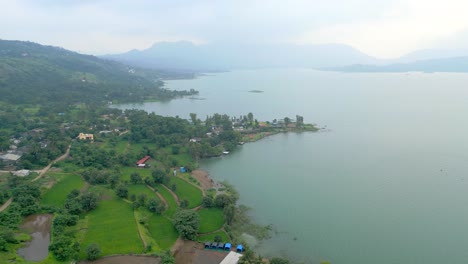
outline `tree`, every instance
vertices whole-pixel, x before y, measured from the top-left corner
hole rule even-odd
[[[61,235],[60,235],[56,237],[55,236],[53,242],[49,245],[49,249],[59,261],[64,261],[70,259],[76,259],[78,258],[79,248],[79,243],[73,241],[70,237]]]
[[[67,195],[67,199],[72,199],[78,197],[80,195],[80,191],[76,189],[74,189]]]
[[[152,175],[154,182],[161,184],[162,184],[168,181],[168,178],[165,171],[161,169],[157,168],[152,171]]]
[[[296,116],[296,127],[302,127],[304,123],[304,119],[303,116],[297,115]]]
[[[195,212],[191,210],[178,210],[174,216],[173,222],[174,226],[181,236],[185,239],[194,240],[196,239],[199,227],[199,215]]]
[[[96,208],[98,204],[98,198],[96,194],[90,192],[86,192],[88,193],[83,194],[80,200],[81,200],[81,205],[84,212],[92,210]]]
[[[119,185],[116,189],[116,193],[118,197],[123,198],[127,198],[128,196],[128,188],[124,185]]]
[[[231,224],[234,218],[235,214],[235,207],[234,205],[230,203],[231,204],[226,205],[223,210],[225,219],[227,223],[227,224]]]
[[[161,258],[162,264],[173,264],[175,263],[175,259],[174,258],[171,254],[169,250],[167,251],[163,254]]]
[[[147,206],[148,210],[155,213],[160,214],[164,211],[165,207],[163,203],[161,203],[158,199],[154,198],[152,198],[148,201]]]
[[[138,184],[142,183],[142,176],[141,178],[140,174],[136,173],[132,173],[130,177],[130,181],[134,184]]]
[[[291,119],[289,117],[285,117],[284,119],[284,123],[287,128],[288,126],[291,122]]]
[[[203,199],[202,203],[203,207],[208,208],[212,207],[213,205],[213,197],[210,195],[206,195],[208,196],[204,196]]]
[[[92,244],[91,244],[86,247],[86,251],[87,259],[90,260],[94,260],[98,259],[100,254],[101,254],[101,251],[98,245],[94,243]]]
[[[252,113],[250,111],[247,116],[249,121],[250,125],[252,125],[254,118]]]
[[[189,204],[189,201],[185,199],[180,202],[180,207],[186,209],[184,208],[188,208]]]
[[[140,194],[139,194],[137,198],[138,202],[141,206],[145,206],[146,204],[147,195],[143,193],[142,193]]]
[[[197,115],[194,113],[190,113],[190,117],[193,124],[196,125],[197,121]]]

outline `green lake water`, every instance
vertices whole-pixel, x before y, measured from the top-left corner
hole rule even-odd
[[[160,114],[189,118],[189,113],[194,112],[201,118],[216,112],[239,116],[251,112],[261,121],[301,114],[306,121],[328,128],[319,133],[281,134],[242,146],[227,156],[203,161],[201,165],[215,180],[226,180],[233,184],[242,196],[240,202],[252,208],[252,215],[260,224],[273,224],[275,231],[273,237],[257,246],[256,250],[264,256],[283,256],[307,263],[317,263],[321,260],[330,260],[332,264],[413,264],[468,263],[468,96],[468,74],[435,73],[431,74],[415,73],[334,73],[300,69],[283,70],[236,71],[200,77],[193,80],[168,81],[167,87],[173,89],[195,89],[201,91],[198,99],[185,98],[162,103],[146,103],[142,105],[122,105],[121,108],[140,108]],[[260,89],[264,93],[249,93]]]

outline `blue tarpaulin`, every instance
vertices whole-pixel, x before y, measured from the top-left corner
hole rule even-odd
[[[242,252],[243,250],[243,246],[240,244],[239,244],[236,249],[237,252]]]

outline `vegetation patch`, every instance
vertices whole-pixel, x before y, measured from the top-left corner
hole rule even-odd
[[[169,188],[174,189],[173,187],[175,186],[175,190],[173,191],[178,195],[179,199],[181,202],[185,200],[188,201],[188,207],[186,208],[193,208],[198,206],[201,205],[203,197],[202,192],[201,190],[194,186],[179,178],[175,177],[171,177],[170,179],[170,183],[168,185]]]
[[[177,239],[178,238],[178,234],[171,221],[165,217],[160,215],[152,214],[148,221],[148,229],[152,237],[157,243],[162,250],[170,249]]]
[[[228,242],[230,241],[228,236],[225,231],[221,230],[221,231],[214,232],[209,234],[200,235],[197,237],[197,241],[202,242],[202,243],[208,241],[215,241],[216,238],[220,238],[221,242]]]
[[[118,198],[112,193],[107,193],[106,196],[111,196],[111,200],[102,200],[97,208],[88,214],[88,230],[83,241],[81,243],[82,252],[81,253],[81,257],[85,257],[85,248],[90,244],[94,243],[98,244],[102,252],[102,256],[114,254],[120,254],[139,253],[143,252],[143,244],[139,237],[137,228],[131,205]]]
[[[214,231],[220,229],[224,224],[224,214],[222,209],[216,208],[204,208],[198,211],[200,218],[200,222],[199,233],[206,233]]]
[[[58,182],[49,190],[43,195],[42,200],[42,204],[51,206],[62,207],[66,199],[68,194],[74,189],[80,190],[84,184],[84,180],[80,176],[75,174],[61,173],[54,173]]]
[[[130,175],[133,173],[137,173],[143,178],[147,177],[151,177],[151,169],[144,168],[130,167],[121,167],[120,170],[121,175],[120,179],[123,181],[130,181]]]
[[[158,186],[157,189],[158,192],[163,196],[166,201],[168,205],[168,207],[164,213],[163,214],[168,217],[171,218],[173,217],[177,209],[177,203],[172,195],[167,189],[162,186]]]

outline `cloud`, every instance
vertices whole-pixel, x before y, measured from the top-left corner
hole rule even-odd
[[[468,18],[465,11],[468,10],[468,2],[455,0],[438,1],[430,0],[412,0],[399,3],[391,8],[380,18],[357,22],[334,24],[304,33],[297,41],[308,43],[346,43],[377,57],[385,57],[389,58],[396,57],[417,49],[434,47],[438,40],[468,28]]]
[[[240,0],[234,1],[190,0],[173,0],[169,1],[157,0],[86,0],[82,1],[62,0],[0,0],[0,37],[7,39],[29,40],[47,44],[56,45],[81,52],[99,54],[146,48],[159,41],[189,40],[197,43],[214,42],[270,43],[276,42],[323,43],[342,43],[354,46],[366,53],[379,57],[394,57],[415,49],[431,47],[439,39],[449,36],[468,28],[468,20],[464,14],[468,7],[468,2],[457,0],[438,1],[434,0],[409,0],[405,1],[375,0],[331,0],[327,1],[309,0]]]

